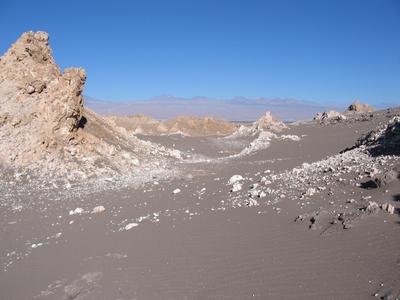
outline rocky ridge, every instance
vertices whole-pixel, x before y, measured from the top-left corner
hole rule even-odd
[[[235,131],[236,125],[230,122],[210,117],[203,117],[205,118],[186,116],[179,116],[173,119],[161,121],[142,115],[136,115],[132,116],[112,116],[106,117],[114,121],[116,125],[124,128],[137,134],[148,135],[167,135],[180,134],[186,136],[198,136],[221,135],[225,135],[230,134]]]

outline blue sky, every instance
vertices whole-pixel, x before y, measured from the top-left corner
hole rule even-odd
[[[387,102],[400,104],[400,0],[342,0],[242,1],[229,0],[143,1],[17,1],[0,0],[0,53],[5,52],[9,46],[22,32],[30,30],[44,30],[49,32],[55,58],[61,67],[81,66],[86,69],[88,77],[85,93],[99,99],[116,100],[141,99],[163,94],[171,94],[184,97],[201,96],[228,98],[236,96],[294,98],[333,104],[348,103],[357,98],[370,103]]]

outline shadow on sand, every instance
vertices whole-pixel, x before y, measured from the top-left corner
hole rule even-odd
[[[397,123],[390,124],[386,129],[376,140],[372,138],[375,133],[376,132],[372,132],[366,136],[364,144],[372,146],[369,151],[372,156],[393,155],[400,155],[400,122],[395,122]]]
[[[396,194],[398,195],[393,195],[393,200],[396,201],[400,201],[400,194]]]

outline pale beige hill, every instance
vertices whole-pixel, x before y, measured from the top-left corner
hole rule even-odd
[[[159,121],[150,117],[139,114],[140,115],[126,116],[112,116],[106,117],[113,121],[116,125],[124,128],[129,131],[132,131],[137,134],[150,135],[161,135],[180,134],[188,136],[199,136],[222,135],[228,135],[235,131],[236,125],[230,122],[210,117],[204,117],[204,118],[188,116],[179,116],[173,119],[163,121]]]
[[[82,92],[86,78],[85,70],[78,68],[69,68],[62,72],[54,61],[48,42],[48,34],[44,32],[25,32],[0,59],[0,164],[10,169],[34,170],[37,175],[65,175],[75,180],[83,177],[121,173],[137,168],[140,164],[157,163],[164,156],[170,156],[171,152],[150,143],[142,141],[94,113],[83,108]]]
[[[130,132],[134,133],[145,134],[156,134],[158,130],[156,130],[160,123],[161,122],[148,116],[141,114],[136,115],[122,116],[123,115],[104,116],[109,120],[117,126],[125,129]]]
[[[207,117],[201,118],[186,116],[179,116],[174,119],[168,120],[162,123],[169,130],[167,131],[172,132],[181,133],[185,135],[195,136],[210,135],[226,135],[231,133],[237,128],[233,123],[211,117]]]
[[[149,128],[156,126],[161,122],[151,117],[142,114],[138,114],[136,115],[127,115],[129,116],[118,115],[106,116],[108,120],[109,119],[112,120],[117,126],[125,128],[126,130],[133,131],[139,126],[149,126]]]

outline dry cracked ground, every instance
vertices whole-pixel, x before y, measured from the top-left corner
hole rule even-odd
[[[359,115],[322,124],[314,122],[289,125],[278,133],[262,134],[256,138],[248,136],[214,137],[187,137],[180,135],[158,136],[143,136],[139,138],[181,151],[185,158],[172,163],[162,172],[147,170],[134,176],[135,180],[121,182],[117,177],[105,178],[93,184],[79,182],[62,186],[54,182],[30,182],[23,175],[10,177],[3,172],[0,183],[0,299],[298,299],[398,299],[400,295],[400,182],[398,178],[400,162],[398,144],[386,151],[369,151],[372,144],[389,131],[384,129],[357,142],[363,136],[395,119],[400,110],[393,109]]]

